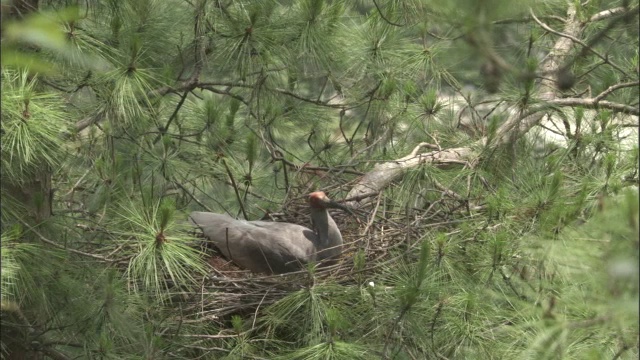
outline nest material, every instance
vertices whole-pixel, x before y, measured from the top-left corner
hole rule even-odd
[[[403,214],[386,211],[383,215],[379,213],[376,205],[372,203],[370,207],[358,210],[357,219],[353,215],[338,211],[330,213],[341,230],[345,242],[343,253],[337,263],[329,266],[316,268],[312,277],[307,269],[285,274],[273,275],[254,274],[246,270],[242,270],[215,250],[210,248],[206,251],[209,257],[207,262],[211,268],[211,275],[201,283],[200,292],[193,296],[191,306],[192,321],[214,321],[224,325],[232,314],[255,314],[292,292],[322,281],[329,281],[343,285],[354,284],[370,277],[411,248],[418,246],[425,234],[437,227],[451,225],[448,221],[437,221],[442,219],[431,217],[428,222],[422,221],[427,217],[417,217],[409,222]],[[279,221],[295,223],[311,227],[309,213],[306,197],[302,196],[284,205]],[[365,264],[359,269],[354,269],[354,256],[360,251],[364,252]]]

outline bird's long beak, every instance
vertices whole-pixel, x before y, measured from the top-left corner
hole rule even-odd
[[[350,214],[355,216],[355,214],[351,209],[346,206],[336,202],[327,198],[326,197],[325,206],[328,208],[333,208],[342,210]]]

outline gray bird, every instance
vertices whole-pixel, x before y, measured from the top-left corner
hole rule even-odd
[[[289,223],[262,221],[248,221],[234,219],[228,215],[205,212],[192,212],[189,217],[195,225],[202,230],[204,236],[218,248],[226,258],[232,261],[241,267],[256,273],[277,274],[299,270],[305,264],[309,262],[333,261],[341,254],[343,241],[340,231],[328,212],[327,208],[337,208],[350,211],[343,206],[330,200],[322,190],[309,194],[309,201],[313,230],[300,225]]]

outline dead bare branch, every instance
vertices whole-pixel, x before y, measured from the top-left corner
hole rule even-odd
[[[604,10],[593,15],[592,16],[589,20],[591,22],[599,21],[605,19],[609,18],[615,15],[617,15],[623,13],[627,10],[625,7],[615,7],[617,8],[613,8],[605,10]]]
[[[640,81],[633,81],[635,82],[631,82],[616,84],[611,86],[602,92],[594,98],[595,102],[597,103],[614,91],[623,88],[636,86],[636,87],[640,86]]]
[[[596,98],[563,98],[561,99],[556,99],[548,102],[551,104],[562,106],[582,106],[586,108],[593,108],[591,109],[599,108],[608,109],[617,112],[638,116],[640,115],[640,109],[636,107],[608,101],[600,101]]]
[[[349,198],[359,198],[366,194],[377,193],[383,189],[407,170],[421,164],[432,164],[436,166],[449,166],[453,164],[466,164],[472,153],[471,148],[456,148],[426,153],[417,154],[418,149],[427,143],[425,143],[416,147],[411,154],[399,159],[384,163],[378,164],[369,172],[362,177],[351,189],[346,197]],[[354,208],[359,208],[371,202],[371,197],[366,197],[361,200],[350,201],[345,204]]]

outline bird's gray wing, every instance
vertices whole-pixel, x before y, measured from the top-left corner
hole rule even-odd
[[[282,273],[298,270],[301,264],[305,263],[313,252],[313,244],[308,237],[313,235],[312,231],[299,225],[284,223],[273,223],[261,221],[254,222],[234,219],[227,215],[204,212],[193,212],[190,216],[191,221],[202,230],[205,237],[212,242],[226,257],[242,267],[254,272],[271,273]]]

